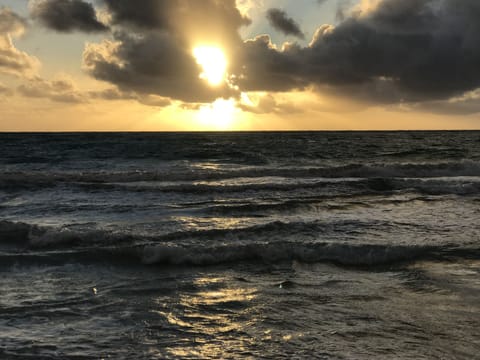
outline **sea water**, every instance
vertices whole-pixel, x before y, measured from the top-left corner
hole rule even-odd
[[[119,358],[200,359],[256,358],[277,359],[474,359],[480,351],[480,132],[321,132],[267,133],[99,133],[77,134],[0,134],[0,358],[63,359]]]

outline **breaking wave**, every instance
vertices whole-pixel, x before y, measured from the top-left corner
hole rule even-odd
[[[0,254],[0,263],[4,266],[38,264],[91,263],[102,263],[140,265],[206,266],[232,263],[258,261],[266,263],[275,263],[287,261],[296,261],[308,263],[323,262],[331,262],[341,265],[366,267],[387,265],[427,258],[446,258],[457,257],[480,258],[480,249],[455,246],[370,244],[322,241],[309,238],[289,240],[285,233],[287,228],[293,232],[301,230],[301,224],[274,223],[239,230],[235,241],[230,237],[229,241],[205,241],[210,239],[226,237],[233,231],[222,230],[176,233],[156,238],[135,237],[131,235],[118,235],[96,231],[78,233],[42,228],[35,225],[2,221],[0,225],[0,233],[1,245],[15,243],[15,247],[2,247]],[[319,231],[322,226],[317,224],[309,224],[310,230]],[[270,237],[273,230],[282,233],[277,239]],[[170,241],[181,238],[196,239],[190,242]],[[241,241],[249,238],[248,234],[256,234],[255,240]],[[347,223],[346,226],[355,226]]]

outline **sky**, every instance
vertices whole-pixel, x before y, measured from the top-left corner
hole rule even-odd
[[[365,130],[480,129],[480,1],[474,0],[115,0],[0,0],[0,131],[185,131],[222,130]]]

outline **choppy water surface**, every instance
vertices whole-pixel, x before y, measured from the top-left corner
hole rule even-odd
[[[379,132],[371,133],[45,134],[0,134],[0,358],[170,358],[215,359],[219,358],[420,359],[473,359],[480,351],[480,132]]]

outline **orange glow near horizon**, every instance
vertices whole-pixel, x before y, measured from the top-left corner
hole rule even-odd
[[[236,104],[234,99],[217,99],[214,103],[201,106],[197,113],[197,119],[202,126],[207,129],[216,130],[231,130],[234,126],[236,114],[239,110],[237,109]]]

